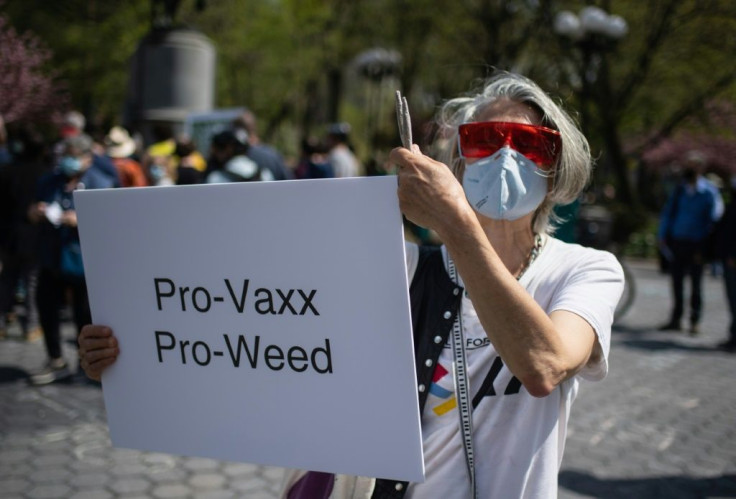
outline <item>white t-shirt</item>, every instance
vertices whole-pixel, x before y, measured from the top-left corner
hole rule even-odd
[[[504,365],[481,326],[471,301],[465,295],[462,302],[462,315],[467,354],[471,401],[485,385],[485,391],[473,413],[473,434],[478,496],[484,498],[552,498],[557,496],[557,477],[562,458],[570,409],[579,387],[577,376],[566,381],[545,398],[533,398]],[[606,374],[613,314],[623,288],[623,273],[617,260],[609,253],[566,243],[546,236],[542,251],[523,276],[520,282],[547,314],[557,310],[571,311],[584,319],[595,329],[602,354],[598,363],[586,366],[578,375],[591,380],[601,380]],[[452,370],[453,354],[449,339],[440,357],[422,416],[423,443],[427,481],[410,485],[407,498],[439,497],[448,498],[470,498],[469,482],[456,405]],[[411,278],[416,267],[418,248],[407,245],[407,263]],[[447,251],[442,248],[446,265]]]
[[[603,379],[607,373],[610,333],[614,310],[623,290],[623,271],[614,256],[609,253],[562,242],[545,236],[542,250],[519,282],[548,314],[557,310],[571,311],[584,319],[595,329],[601,354],[598,362],[589,364],[577,375],[562,383],[546,398],[533,398],[503,364],[480,323],[471,301],[466,296],[461,300],[471,400],[486,386],[485,392],[473,412],[473,435],[478,497],[486,499],[528,498],[541,499],[557,497],[558,472],[562,459],[570,410],[578,390],[578,376],[593,381]],[[424,483],[410,485],[407,497],[414,499],[434,498],[465,499],[470,497],[469,481],[456,406],[452,370],[453,356],[449,338],[437,365],[422,416],[422,428],[426,478]],[[337,475],[331,498],[367,499],[371,497],[374,482],[372,478]],[[416,270],[419,252],[416,245],[408,243],[406,249],[408,275],[410,282]],[[292,472],[285,477],[284,498],[290,486],[302,476],[303,472]],[[442,247],[443,257],[447,265],[447,251]],[[488,377],[493,383],[484,383]]]

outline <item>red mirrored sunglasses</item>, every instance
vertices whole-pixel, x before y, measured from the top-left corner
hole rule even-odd
[[[562,146],[560,133],[555,130],[540,126],[510,122],[492,122],[476,122],[460,125],[458,135],[460,154],[466,158],[483,158],[491,155],[503,147],[507,145],[533,161],[542,169],[548,169],[554,166],[559,156]]]

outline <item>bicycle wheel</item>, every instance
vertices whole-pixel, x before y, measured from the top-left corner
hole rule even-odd
[[[615,310],[614,315],[614,322],[620,320],[630,309],[635,299],[636,289],[635,279],[633,273],[623,259],[619,258],[619,262],[621,265],[624,273],[625,283],[623,293]]]

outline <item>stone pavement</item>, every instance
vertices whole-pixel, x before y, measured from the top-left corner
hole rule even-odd
[[[725,338],[730,318],[726,305],[722,280],[708,275],[704,280],[704,314],[700,336],[691,337],[685,333],[658,332],[655,327],[667,322],[670,302],[669,280],[658,272],[652,264],[630,262],[628,266],[634,271],[637,293],[633,307],[613,331],[609,376],[600,383],[582,383],[578,399],[573,406],[566,449],[559,479],[561,499],[586,498],[657,498],[668,499],[736,497],[736,355],[719,351],[713,347]]]
[[[729,319],[721,280],[708,276],[705,283],[705,316],[700,336],[655,331],[656,326],[666,321],[669,304],[669,283],[649,262],[630,263],[636,277],[637,297],[634,305],[613,332],[609,377],[601,383],[583,383],[572,413],[565,457],[560,475],[560,499],[599,498],[736,498],[736,355],[718,351],[713,346],[724,338]],[[112,448],[108,436],[100,387],[79,379],[38,388],[27,385],[28,372],[44,363],[43,342],[27,343],[12,337],[0,342],[0,497],[4,499],[23,498],[241,498],[268,499],[277,497],[282,470],[275,468]],[[71,342],[65,345],[66,358],[74,360],[74,348]],[[71,330],[64,331],[71,340]]]

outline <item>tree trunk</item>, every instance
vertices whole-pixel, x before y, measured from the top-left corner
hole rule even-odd
[[[333,123],[339,121],[339,105],[342,95],[342,74],[340,68],[330,68],[327,73],[327,86],[328,90],[327,101],[327,120]]]

